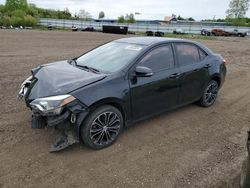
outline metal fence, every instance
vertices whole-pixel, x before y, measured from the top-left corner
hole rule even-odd
[[[107,25],[128,26],[128,31],[133,32],[159,31],[167,33],[171,33],[175,30],[178,29],[182,29],[185,33],[196,34],[201,33],[199,32],[203,29],[210,30],[217,28],[215,29],[222,29],[229,32],[234,31],[232,30],[237,29],[241,32],[245,32],[250,33],[250,27],[248,27],[228,26],[224,24],[212,23],[209,24],[200,22],[190,23],[184,23],[186,24],[180,23],[165,24],[163,25],[159,24],[145,23],[136,23],[132,24],[122,23],[98,22],[92,21],[72,20],[56,19],[52,19],[42,18],[38,21],[40,25],[46,26],[50,25],[54,27],[69,28],[73,26],[75,26],[81,29],[83,29],[87,27],[94,27],[94,29],[98,30],[102,30],[102,25]]]

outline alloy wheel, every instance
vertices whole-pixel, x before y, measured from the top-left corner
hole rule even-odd
[[[116,113],[112,112],[104,112],[97,116],[97,118],[95,118],[90,128],[90,137],[94,144],[95,143],[97,145],[106,145],[110,143],[114,140],[115,140],[119,133],[121,126],[121,121],[119,117]]]
[[[209,105],[213,103],[216,99],[218,92],[218,84],[215,82],[211,82],[206,89],[204,97],[205,104],[206,103]]]

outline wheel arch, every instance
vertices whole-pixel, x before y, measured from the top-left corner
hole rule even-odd
[[[90,112],[96,109],[101,106],[105,105],[109,105],[113,106],[118,109],[121,113],[123,117],[124,121],[125,124],[127,116],[124,105],[124,102],[121,100],[116,98],[104,98],[106,99],[102,99],[98,101],[97,101],[89,106]]]
[[[215,80],[218,84],[219,88],[221,85],[221,79],[219,75],[216,74],[212,76],[211,79],[211,80]]]
[[[97,101],[89,106],[88,107],[88,114],[86,114],[80,123],[79,126],[76,127],[76,133],[79,140],[80,140],[82,133],[81,134],[81,129],[83,128],[85,120],[86,120],[93,111],[99,107],[103,106],[104,105],[111,105],[118,109],[121,113],[123,117],[124,121],[124,127],[126,126],[127,114],[125,110],[124,103],[122,100],[115,98],[106,98]]]

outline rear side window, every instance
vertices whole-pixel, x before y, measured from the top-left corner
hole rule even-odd
[[[205,59],[207,56],[207,55],[203,50],[199,49],[200,59],[201,61]]]
[[[172,49],[171,45],[163,45],[165,46],[161,46],[154,49],[144,56],[142,60],[141,60],[139,64],[142,66],[145,66],[152,69],[154,73],[165,69],[169,69],[174,67],[174,58]]]
[[[182,44],[175,44],[175,47],[178,59],[179,65],[182,66],[189,65],[200,61],[200,55],[198,49],[195,45],[189,44],[184,44],[180,43]]]

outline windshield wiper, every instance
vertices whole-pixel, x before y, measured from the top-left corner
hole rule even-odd
[[[89,70],[96,73],[100,73],[100,71],[98,69],[84,65],[79,65],[77,64],[75,65]]]
[[[95,73],[100,73],[100,71],[99,70],[92,67],[91,67],[84,65],[80,65],[76,63],[78,62],[75,62],[75,66],[89,70]]]
[[[84,65],[82,65],[78,64],[75,58],[70,60],[69,61],[70,64],[75,63],[73,65],[81,68],[89,70],[95,73],[100,73],[100,71],[98,69]]]

